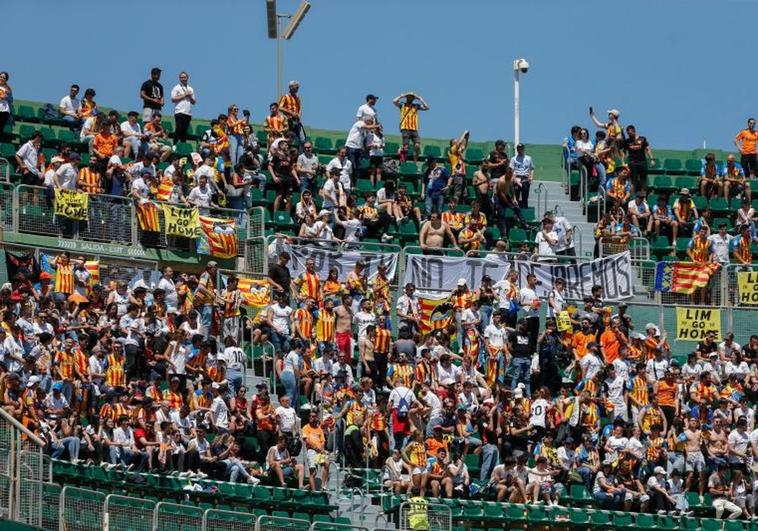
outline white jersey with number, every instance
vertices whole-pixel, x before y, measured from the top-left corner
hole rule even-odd
[[[546,429],[546,414],[548,406],[547,400],[541,398],[536,400],[532,403],[531,410],[530,424],[533,426],[539,426]]]

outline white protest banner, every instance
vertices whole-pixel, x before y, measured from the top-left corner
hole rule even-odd
[[[597,284],[603,288],[603,300],[611,302],[627,299],[633,296],[633,277],[630,254],[628,251],[611,256],[597,259],[590,262],[572,264],[566,263],[524,262],[517,262],[516,267],[519,272],[519,286],[527,286],[527,277],[531,272],[537,276],[537,295],[542,298],[547,297],[552,290],[555,280],[561,278],[567,282],[563,297],[567,299],[580,300],[591,295],[591,288]]]
[[[406,255],[404,283],[413,283],[420,293],[428,292],[453,291],[459,278],[463,278],[470,289],[479,289],[483,275],[489,275],[495,283],[504,278],[513,266],[519,271],[519,284],[522,288],[527,285],[527,274],[534,273],[537,277],[538,284],[536,292],[539,297],[546,298],[552,289],[555,279],[562,278],[566,281],[565,299],[579,299],[591,295],[591,288],[595,285],[603,286],[603,299],[611,302],[633,297],[633,278],[630,253],[626,252],[612,256],[581,263],[512,262],[491,258],[434,256],[426,255]]]
[[[315,270],[322,281],[327,279],[330,268],[336,267],[338,271],[338,277],[340,281],[346,281],[348,273],[352,271],[359,260],[363,260],[366,264],[366,274],[369,279],[376,277],[379,263],[384,263],[388,265],[387,277],[392,279],[396,273],[398,257],[397,253],[387,253],[364,251],[342,251],[320,248],[316,246],[296,246],[284,244],[281,248],[282,251],[287,251],[291,257],[288,267],[293,278],[304,272],[306,259],[311,258],[315,261]]]
[[[449,291],[455,288],[457,281],[461,278],[465,279],[469,288],[473,290],[480,288],[482,276],[489,275],[496,282],[504,278],[511,267],[511,263],[504,260],[469,257],[453,257],[430,255],[406,255],[404,284],[413,283],[419,292]]]

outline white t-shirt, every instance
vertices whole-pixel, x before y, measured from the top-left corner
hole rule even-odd
[[[73,116],[75,113],[81,109],[81,101],[77,98],[72,98],[68,95],[63,97],[60,101],[59,108],[63,110],[63,114],[69,115]]]
[[[292,407],[286,408],[281,405],[275,409],[275,416],[279,417],[279,424],[281,431],[289,433],[293,433],[296,427],[296,423],[297,415],[295,409]]]
[[[519,294],[520,304],[525,310],[527,317],[539,317],[539,309],[533,308],[533,302],[538,298],[536,292],[532,289],[528,287],[525,287],[520,290]]]
[[[345,146],[351,149],[362,149],[366,136],[366,123],[358,119],[352,126],[348,134]]]
[[[367,144],[369,147],[369,155],[373,157],[382,157],[384,154],[384,149],[385,143],[384,138],[380,136],[373,131],[369,131],[368,136]]]
[[[26,141],[17,152],[16,155],[21,158],[28,171],[33,174],[39,176],[39,150],[34,145],[32,141]]]
[[[554,219],[553,232],[558,236],[558,240],[554,248],[556,252],[558,252],[575,247],[573,237],[570,242],[567,242],[568,231],[572,230],[572,226],[566,217],[559,216]]]
[[[173,280],[163,277],[159,280],[157,288],[165,290],[165,301],[168,309],[176,309],[178,304],[178,294]]]
[[[300,362],[300,357],[296,351],[290,351],[284,359],[284,364],[282,372],[290,372],[294,373],[299,366]]]
[[[215,421],[216,426],[225,429],[229,427],[228,410],[226,404],[221,396],[214,397],[211,407],[211,412]]]
[[[514,176],[521,177],[528,177],[530,171],[534,169],[532,159],[529,155],[525,155],[521,156],[517,155],[510,160],[510,167],[513,171]]]
[[[554,303],[555,307],[548,305],[547,310],[547,317],[555,317],[556,313],[562,311],[565,306],[565,299],[562,293],[555,289],[550,292],[550,294]]]
[[[364,338],[366,333],[366,330],[369,325],[376,325],[376,317],[373,312],[369,312],[359,311],[354,315],[353,320],[353,324],[355,324],[357,328],[357,333],[359,341]]]
[[[172,99],[180,97],[185,97],[176,103],[174,114],[181,114],[192,115],[192,104],[188,98],[183,96],[194,96],[194,90],[190,85],[185,86],[180,83],[173,87],[171,94]]]
[[[362,222],[358,219],[349,219],[340,223],[343,225],[345,233],[344,233],[343,241],[354,242],[359,241],[358,232],[362,226]]]
[[[337,206],[333,198],[336,198],[338,200],[337,188],[333,179],[329,178],[324,182],[323,189],[323,208],[333,208]]]
[[[538,246],[538,261],[552,261],[556,255],[556,247],[549,243],[543,230],[537,233],[535,238],[535,242]],[[547,234],[556,241],[558,237],[555,231],[551,231]]]
[[[505,343],[507,336],[507,332],[502,328],[498,326],[491,322],[485,329],[484,336],[489,342],[492,347],[501,348]]]
[[[292,312],[292,308],[288,306],[282,307],[278,304],[270,306],[272,313],[272,323],[277,331],[286,335],[289,335],[290,331],[290,316]]]
[[[122,123],[120,127],[122,132],[125,137],[134,136],[141,136],[142,132],[141,126],[138,121],[132,124],[127,120]]]
[[[728,443],[733,446],[736,451],[743,453],[747,453],[748,444],[750,441],[750,435],[746,432],[741,435],[737,429],[736,429],[729,434],[728,439]]]
[[[339,168],[341,171],[339,180],[343,187],[346,191],[351,189],[351,178],[353,171],[352,162],[346,158],[344,161],[340,161],[339,157],[334,157],[327,165],[326,170],[326,174],[329,175],[332,168]]]
[[[61,184],[61,189],[77,190],[78,172],[72,163],[65,163],[60,166],[56,172],[57,175]]]
[[[225,362],[228,369],[238,371],[242,371],[247,358],[244,352],[241,348],[235,346],[225,347],[223,353],[218,357]]]
[[[359,107],[356,113],[356,120],[360,121],[364,121],[368,118],[376,118],[377,114],[375,108],[366,103]]]
[[[87,141],[87,137],[94,137],[96,133],[94,129],[95,121],[95,117],[90,117],[85,119],[82,126],[80,133],[80,141],[83,142]]]
[[[191,352],[191,348],[182,344],[178,344],[175,348],[176,342],[174,341],[170,342],[171,350],[170,360],[174,366],[169,369],[170,373],[183,375],[186,371],[185,367],[187,358]]]
[[[139,177],[132,182],[132,188],[131,186],[133,196],[140,195],[143,199],[149,197],[150,191],[150,187],[147,185],[142,177]]]
[[[204,190],[199,187],[201,186],[195,186],[190,192],[187,198],[190,203],[196,206],[207,208],[210,207],[210,204],[212,196],[212,192],[209,186],[206,186]]]
[[[718,232],[709,236],[707,239],[713,243],[714,251],[717,259],[720,263],[725,264],[730,262],[730,257],[729,248],[731,240],[735,237],[727,233],[725,237],[722,237]]]

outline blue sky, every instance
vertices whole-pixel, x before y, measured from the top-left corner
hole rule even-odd
[[[731,148],[734,135],[756,110],[755,25],[758,3],[748,0],[639,0],[634,2],[531,0],[452,1],[448,0],[312,0],[313,6],[293,39],[284,43],[284,82],[293,78],[300,80],[305,122],[321,128],[348,129],[356,109],[369,91],[380,95],[379,112],[387,130],[396,133],[397,113],[390,100],[402,91],[413,90],[425,97],[432,109],[421,118],[421,137],[451,137],[468,128],[475,139],[513,138],[512,59],[525,56],[533,66],[522,82],[522,141],[534,143],[558,143],[571,123],[589,126],[587,105],[603,110],[616,107],[622,111],[622,124],[634,123],[654,147],[677,148]],[[198,97],[196,115],[206,117],[223,112],[232,101],[251,111],[258,122],[275,96],[275,42],[267,39],[264,0],[132,0],[126,3],[106,0],[4,0],[4,53],[0,57],[0,69],[9,71],[16,98],[58,102],[71,82],[96,89],[99,104],[126,110],[139,108],[138,88],[154,64],[164,69],[163,84],[170,90],[180,70],[187,70]],[[293,12],[299,0],[279,0],[279,12]]]

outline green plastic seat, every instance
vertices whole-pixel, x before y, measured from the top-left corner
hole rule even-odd
[[[671,516],[667,515],[659,515],[657,521],[657,528],[664,530],[677,530],[679,527],[677,519]]]
[[[362,196],[370,192],[375,192],[376,188],[369,179],[357,179],[355,189],[359,196]]]
[[[667,175],[683,175],[685,172],[683,162],[679,159],[674,159],[666,158],[663,163],[663,169]]]
[[[442,159],[442,151],[440,147],[432,145],[428,145],[424,147],[423,152],[424,157],[433,157],[436,159]]]
[[[596,511],[590,514],[590,525],[595,528],[601,528],[609,526],[611,522],[611,516],[609,512],[605,511]]]
[[[636,527],[634,521],[632,513],[622,512],[612,512],[612,527],[615,529],[633,529]]]
[[[285,230],[294,228],[295,225],[288,211],[275,211],[273,215],[273,221],[276,226],[278,230]]]
[[[35,110],[30,106],[24,105],[20,105],[15,109],[16,113],[15,115],[18,121],[29,122],[35,122],[39,121],[36,114]]]
[[[569,495],[574,504],[581,505],[587,505],[593,503],[593,499],[591,495],[587,491],[585,486],[580,484],[572,484],[569,491]]]
[[[334,152],[334,147],[331,139],[326,137],[316,137],[314,144],[315,151],[322,153],[329,153]]]
[[[698,178],[691,176],[678,176],[674,182],[676,187],[680,189],[683,188],[688,188],[693,194],[697,192],[698,188]]]
[[[696,531],[700,529],[700,524],[697,518],[689,517],[682,517],[679,521],[679,529],[683,531]],[[697,495],[698,497],[697,493],[691,493]]]
[[[702,160],[692,159],[687,159],[684,164],[684,169],[687,175],[698,176],[701,174],[702,164]]]
[[[5,158],[11,161],[15,156],[17,150],[12,144],[6,143],[2,143],[4,144],[0,144],[0,157]]]
[[[642,529],[657,529],[657,523],[654,516],[650,514],[637,513],[635,517],[635,524],[637,528]]]
[[[188,142],[178,142],[175,147],[175,154],[182,156],[188,156],[195,150],[192,144]]]
[[[669,195],[676,189],[670,176],[666,175],[657,175],[653,180],[653,187],[658,195],[662,194]]]
[[[549,523],[550,519],[548,514],[544,506],[529,505],[528,508],[527,517],[527,521],[530,525],[533,524],[542,524]]]
[[[715,216],[728,216],[731,211],[729,203],[727,200],[722,197],[715,197],[710,200],[709,205],[713,212]]]
[[[506,521],[510,523],[514,523],[523,522],[527,520],[527,514],[525,506],[521,505],[513,504],[508,504],[505,508],[504,517]]]
[[[465,160],[470,163],[477,164],[481,163],[484,158],[484,151],[480,148],[473,147],[469,147],[466,151],[465,156]]]
[[[745,531],[745,527],[744,523],[738,520],[727,520],[723,522],[723,531]]]
[[[407,161],[400,164],[399,169],[399,174],[406,176],[415,176],[419,173],[418,168],[414,162]]]
[[[575,508],[570,511],[569,516],[569,520],[572,526],[578,526],[582,528],[588,528],[590,515],[588,511],[584,509],[579,508]]]

